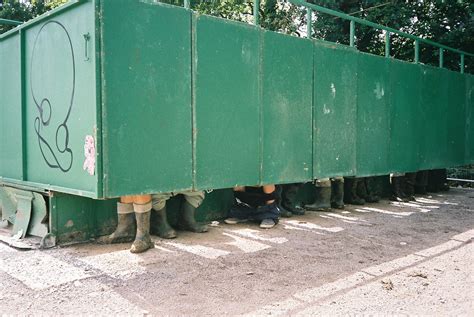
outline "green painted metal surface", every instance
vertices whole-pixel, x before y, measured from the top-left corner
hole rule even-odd
[[[122,1],[102,1],[102,53],[103,57],[102,70],[104,183],[105,196],[110,197],[131,194],[162,192],[192,188],[191,73],[191,12],[182,8],[122,0]]]
[[[97,126],[96,117],[96,91],[95,72],[96,66],[94,40],[95,30],[94,26],[95,10],[93,3],[89,2],[54,17],[46,19],[41,23],[32,26],[25,31],[25,71],[23,80],[25,97],[24,139],[26,151],[24,158],[26,166],[25,180],[36,183],[47,184],[78,190],[93,196],[98,190],[98,174],[90,175],[83,169],[85,140],[88,135],[95,138]],[[89,34],[92,39],[86,43],[84,34]],[[86,49],[90,59],[86,61]]]
[[[443,75],[449,71],[430,67],[424,67],[422,73],[421,90],[422,108],[421,108],[424,124],[419,127],[419,130],[423,135],[424,142],[421,143],[421,153],[422,161],[421,170],[442,168],[446,161],[447,153],[447,118],[448,92],[448,83],[444,80]]]
[[[321,178],[339,176],[356,175],[356,143],[357,85],[358,53],[354,50],[343,46],[315,41],[314,52],[314,145],[313,151],[314,155],[314,178]]]
[[[357,103],[357,147],[356,151],[357,159],[357,175],[362,176],[379,175],[389,173],[392,169],[389,164],[390,122],[390,61],[384,58],[363,53],[359,53],[358,64],[358,73],[357,80],[358,84]]]
[[[419,84],[421,81],[421,66],[395,60],[390,60],[390,88],[386,90],[389,92],[390,114],[389,162],[391,171],[396,172],[414,172],[418,170],[420,166],[420,142],[424,131],[419,126],[424,123],[420,119],[421,96],[419,93]]]
[[[197,16],[193,22],[193,40],[194,44],[193,59],[194,118],[195,150],[195,188],[223,188],[237,185],[256,184],[260,182],[261,143],[260,138],[260,87],[259,78],[261,31],[254,27],[226,20],[205,16]]]
[[[465,96],[466,88],[466,77],[460,73],[448,71],[444,76],[445,82],[448,86],[448,93],[449,95],[446,109],[447,123],[447,151],[446,166],[460,166],[465,164],[465,144],[466,138],[465,134],[466,128],[466,100]]]
[[[265,31],[263,35],[263,45],[261,82],[263,98],[261,105],[262,111],[261,135],[263,151],[261,184],[302,182],[312,178],[312,100],[313,58],[313,45],[311,41],[306,41],[273,32]]]
[[[0,176],[7,178],[18,179],[23,179],[23,149],[21,140],[23,139],[22,120],[22,101],[21,78],[20,39],[18,35],[17,37],[9,37],[1,41],[0,50]]]
[[[466,75],[466,112],[467,124],[466,131],[465,154],[465,158],[466,156],[465,162],[468,164],[474,164],[474,75]]]

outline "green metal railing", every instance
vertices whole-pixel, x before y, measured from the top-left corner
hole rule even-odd
[[[23,22],[13,20],[5,19],[1,19],[0,17],[0,24],[13,25],[21,25]]]
[[[356,23],[362,25],[385,31],[385,57],[390,58],[390,42],[391,34],[395,34],[414,41],[414,62],[419,64],[420,60],[419,56],[420,48],[420,43],[422,43],[436,47],[439,49],[439,67],[444,67],[444,51],[450,51],[460,55],[460,72],[464,74],[465,62],[465,56],[473,57],[474,54],[466,52],[446,46],[436,42],[418,37],[389,27],[362,19],[317,5],[309,3],[303,0],[287,0],[288,2],[296,5],[305,7],[307,11],[307,37],[312,39],[312,12],[319,12],[330,15],[350,21],[350,35],[349,42],[351,47],[355,47],[355,33]],[[259,14],[260,0],[254,0],[254,8],[253,12],[254,16],[254,22],[257,26],[259,23]]]

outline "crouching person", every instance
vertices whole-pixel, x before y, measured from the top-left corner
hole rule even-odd
[[[118,222],[115,232],[110,235],[99,238],[97,242],[105,244],[133,242],[130,252],[135,253],[140,253],[154,247],[154,244],[151,239],[149,231],[150,227],[150,214],[152,207],[152,200],[151,195],[138,195],[134,196],[122,196],[117,206]]]
[[[247,187],[234,187],[234,194],[235,200],[234,205],[229,212],[229,217],[224,222],[228,224],[235,224],[248,221],[255,221],[260,222],[260,228],[269,229],[275,226],[278,222],[281,211],[276,202],[277,197],[275,185],[266,185],[261,187],[245,186]]]
[[[206,225],[198,224],[195,219],[195,211],[203,202],[205,195],[204,191],[197,191],[189,190],[187,191],[172,192],[166,193],[161,193],[152,195],[152,204],[153,208],[151,216],[151,233],[165,239],[171,239],[177,236],[176,232],[169,224],[167,220],[166,208],[166,204],[169,199],[178,195],[182,196],[183,200],[180,205],[178,221],[178,228],[184,230],[200,233],[209,231]]]

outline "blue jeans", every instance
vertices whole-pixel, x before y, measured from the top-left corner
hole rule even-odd
[[[254,208],[250,206],[245,204],[237,203],[229,211],[229,217],[233,218],[253,220],[256,221],[261,221],[265,219],[272,219],[277,223],[281,212],[278,206],[274,203]]]

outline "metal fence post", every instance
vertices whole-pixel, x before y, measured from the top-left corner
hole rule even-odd
[[[385,36],[385,57],[388,58],[390,57],[390,32],[386,31]]]
[[[442,68],[443,68],[444,64],[444,50],[445,49],[441,48],[439,50],[439,67]]]
[[[418,64],[419,62],[419,41],[417,40],[415,40],[415,50],[414,63]]]
[[[254,18],[254,23],[255,25],[259,25],[259,14],[260,0],[254,0],[254,8],[253,12]]]
[[[350,46],[353,47],[354,47],[355,43],[354,45],[355,29],[355,22],[352,20],[351,19],[350,26]]]
[[[311,8],[307,8],[307,38],[310,39],[311,39],[312,31],[312,12]]]
[[[464,74],[465,65],[464,54],[460,54],[460,70],[461,74]]]

